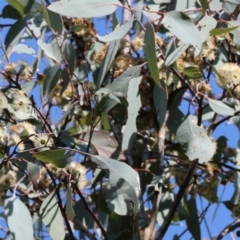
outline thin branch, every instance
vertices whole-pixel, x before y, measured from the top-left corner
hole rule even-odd
[[[182,199],[194,173],[196,167],[198,162],[198,159],[196,159],[192,161],[191,162],[189,165],[188,170],[185,176],[185,178],[176,196],[174,201],[171,206],[167,215],[162,225],[157,231],[154,239],[156,240],[163,239],[163,238],[169,227],[176,211]]]
[[[102,232],[103,237],[104,235],[105,240],[108,240],[108,237],[104,228],[102,224],[99,220],[95,215],[91,209],[90,209],[86,200],[79,189],[76,184],[72,184],[73,187],[76,191],[79,196],[83,202],[84,205],[86,209],[90,214],[93,218],[97,225],[98,225]]]
[[[95,240],[98,238],[95,238],[95,236],[89,232],[87,228],[85,227],[84,226],[75,216],[73,220],[73,221],[76,227],[87,237],[91,240]]]
[[[66,212],[63,207],[62,205],[62,201],[59,190],[59,187],[56,182],[51,172],[48,168],[46,164],[42,162],[42,164],[46,170],[50,177],[55,188],[56,195],[58,200],[58,205],[65,222],[67,229],[71,239],[74,240],[75,238],[73,234],[72,229],[69,223],[68,218],[66,214]]]
[[[235,229],[240,228],[240,219],[237,219],[237,220],[230,224],[225,227],[220,233],[215,240],[220,240],[229,233],[233,232]]]

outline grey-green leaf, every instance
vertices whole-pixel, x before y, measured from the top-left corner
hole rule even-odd
[[[62,0],[60,1],[54,2],[50,5],[48,7],[49,10],[59,13],[59,14],[71,17],[84,18],[91,18],[104,16],[109,15],[115,11],[117,7],[118,6],[122,6],[122,4],[117,0],[109,0],[106,2],[101,1],[103,0],[87,0],[89,1],[81,0],[72,0],[70,1]]]
[[[12,49],[11,52],[15,52],[20,54],[23,53],[31,55],[35,56],[34,55],[36,54],[35,50],[31,47],[24,44],[19,44],[15,45]]]
[[[27,166],[28,178],[29,181],[36,182],[39,178],[40,174],[40,170],[38,165],[34,163],[30,162],[27,162]]]
[[[188,214],[186,218],[186,221],[188,229],[191,233],[194,239],[197,240],[201,240],[201,234],[199,220],[198,215],[198,211],[197,207],[196,198],[192,197],[190,199],[186,201],[186,205]]]
[[[43,95],[45,99],[48,95],[54,88],[56,86],[59,79],[60,74],[61,70],[59,65],[56,63],[54,66],[50,67],[47,71],[46,78],[44,82],[43,89]]]
[[[198,159],[200,163],[208,162],[213,157],[215,150],[215,148],[212,142],[205,132],[205,130],[201,127],[197,126],[196,121],[193,117],[190,116],[189,115],[179,127],[176,134],[178,141],[182,143],[186,143],[187,145],[187,151],[186,153],[190,160]]]
[[[240,174],[239,172],[235,172],[234,177],[235,182],[234,183],[234,192],[232,196],[231,201],[234,205],[238,205],[240,197]]]
[[[48,26],[58,34],[61,35],[63,30],[63,22],[61,16],[59,14],[52,11],[46,8],[44,1],[42,0],[42,9],[44,18]]]
[[[37,42],[37,43],[39,46],[44,52],[48,57],[56,61],[57,63],[58,61],[58,60],[55,53],[52,45],[44,42],[43,43],[42,39],[39,39]]]
[[[137,172],[132,168],[130,166],[123,162],[106,157],[98,155],[92,155],[91,157],[91,161],[95,162],[101,169],[104,169],[109,171],[109,183],[111,186],[116,188],[116,199],[120,195],[127,201],[131,200],[134,204],[133,209],[134,214],[137,214],[139,210],[140,205],[139,204],[139,200],[138,200],[140,192],[140,187],[139,176]],[[125,215],[125,212],[120,214]]]
[[[157,85],[160,87],[159,75],[159,71],[158,71],[156,54],[155,39],[154,31],[152,26],[149,22],[148,25],[147,24],[144,40],[144,51],[146,58],[148,66],[150,72],[152,77]]]
[[[229,14],[232,14],[238,5],[240,4],[238,0],[225,0],[223,1],[222,2],[222,7],[225,12]]]
[[[109,45],[108,49],[105,55],[99,71],[97,80],[96,85],[96,90],[98,90],[101,86],[105,76],[111,65],[115,57],[118,50],[119,45],[120,43],[120,39],[112,41],[111,41]]]
[[[5,39],[4,44],[5,42],[5,48],[7,49],[7,53],[10,53],[12,48],[18,43],[20,39],[26,25],[27,18],[26,16],[21,19],[20,19],[13,24],[7,33]]]
[[[190,44],[194,46],[195,48],[195,56],[199,55],[199,54],[201,50],[202,43],[201,42],[201,37],[200,33],[197,28],[188,16],[182,13],[182,12],[173,11],[171,12],[167,12],[164,16],[163,22],[165,27],[171,32],[180,40],[185,44]]]
[[[221,115],[230,115],[230,116],[234,115],[234,109],[231,108],[222,102],[223,101],[218,100],[214,100],[209,98],[209,100],[208,98],[209,104],[213,111]]]
[[[187,44],[182,44],[172,52],[171,53],[171,54],[167,56],[165,63],[166,66],[169,66],[177,60],[183,52],[185,52],[187,48],[188,48],[190,44],[189,43]]]
[[[108,113],[108,111],[112,109],[117,103],[118,105],[118,101],[117,101],[109,96],[111,95],[109,94],[105,94],[107,95],[104,95],[101,99],[99,103],[99,110],[102,112],[100,113],[104,112]]]
[[[130,68],[123,73],[112,83],[107,87],[109,87],[109,91],[114,92],[121,92],[126,95],[127,95],[128,85],[131,80],[132,79],[138,77],[140,74],[142,66],[140,65],[136,66],[135,66],[131,68]]]
[[[140,77],[132,79],[129,84],[127,98],[129,104],[128,109],[128,118],[125,127],[123,135],[122,146],[122,151],[127,151],[132,148],[131,147],[134,140],[136,136],[137,130],[136,123],[136,119],[138,115],[138,112],[141,106],[141,101],[140,96],[138,91],[138,87],[141,81],[142,77],[140,75]]]
[[[9,227],[10,231],[14,238],[14,240],[32,240],[33,238],[33,225],[32,218],[28,209],[22,201],[15,196],[12,197],[8,199],[7,199],[5,203],[5,207],[4,211],[7,219],[7,223]]]
[[[61,212],[56,199],[55,196],[55,191],[52,192],[52,193],[48,195],[46,199],[43,202],[40,208],[39,213],[41,219],[47,227],[49,234],[53,240],[64,240],[65,236],[65,228],[62,217]]]
[[[72,206],[72,198],[73,198],[72,194],[72,190],[70,185],[70,183],[67,187],[66,205],[66,212],[69,220],[73,222],[74,219],[76,215],[75,214],[74,210]]]
[[[216,27],[217,21],[211,16],[205,15],[201,20],[198,25],[200,26],[200,30],[201,38],[202,43],[206,41],[210,34],[210,31]]]
[[[240,21],[238,20],[234,20],[236,21],[228,21],[229,26],[232,27],[239,27],[236,29],[231,31],[231,33],[233,36],[233,40],[235,44],[239,47],[240,47]]]
[[[131,20],[124,24],[120,26],[117,26],[114,30],[114,31],[109,34],[102,37],[102,36],[97,35],[97,36],[99,40],[100,41],[105,42],[109,42],[114,40],[121,39],[128,33],[132,26],[133,21],[133,17]]]

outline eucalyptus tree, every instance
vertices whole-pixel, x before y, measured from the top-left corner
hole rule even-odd
[[[227,140],[227,126],[220,137],[216,138],[215,132],[224,123],[240,125],[240,29],[239,12],[240,2],[236,0],[175,0],[134,1],[121,0],[62,0],[58,1],[42,0],[7,0],[1,14],[2,24],[1,54],[0,125],[0,196],[2,224],[1,235],[6,239],[26,240],[39,239],[142,239],[183,239],[187,232],[195,239],[209,238],[220,239],[239,228],[240,168],[240,151],[236,142],[235,148],[229,147]],[[225,227],[213,232],[210,225],[217,221],[216,215],[224,208],[228,209],[233,222],[225,222]],[[223,200],[219,188],[231,189],[234,184],[234,193]],[[211,207],[215,209],[212,217],[206,217]],[[171,225],[184,224],[175,232]],[[201,207],[203,201],[207,203],[205,208]]]

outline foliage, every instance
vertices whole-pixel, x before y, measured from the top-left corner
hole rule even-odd
[[[170,225],[183,221],[186,227],[181,233],[169,235],[174,239],[181,239],[187,231],[194,239],[203,239],[202,225],[206,225],[210,239],[220,239],[239,227],[240,172],[239,147],[233,148],[229,147],[224,131],[219,138],[214,137],[216,130],[225,122],[239,126],[240,118],[240,29],[239,12],[240,2],[236,0],[182,0],[177,1],[157,0],[138,2],[123,0],[62,0],[58,1],[42,0],[7,0],[2,10],[0,28],[6,30],[1,41],[0,138],[0,201],[3,221],[7,224],[7,229],[0,229],[4,239],[118,239],[163,239],[170,231]],[[234,219],[233,223],[228,223],[225,228],[212,233],[206,215],[210,206],[217,206],[211,222],[215,221],[221,203]],[[224,202],[219,193],[221,186],[228,187],[234,184],[234,192]],[[208,202],[204,210],[199,206],[202,201]]]

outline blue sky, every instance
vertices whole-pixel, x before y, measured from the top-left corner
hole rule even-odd
[[[212,236],[216,235],[221,230],[228,224],[235,219],[231,217],[231,213],[220,203],[218,211],[214,219],[213,218],[215,210],[216,210],[217,204],[213,204],[209,209],[206,215],[206,221],[211,231]],[[227,137],[228,141],[228,145],[232,147],[236,147],[239,139],[239,131],[236,126],[232,125],[228,125],[226,121],[215,130],[215,131],[213,136],[215,140],[219,137],[223,135]],[[172,238],[175,234],[179,234],[185,230],[186,226],[184,221],[170,227],[164,239],[168,240]],[[233,184],[230,184],[225,187],[220,184],[218,194],[219,198],[222,195],[222,201],[227,200],[232,197],[233,191]],[[111,29],[106,29],[106,22],[103,20],[97,20],[95,23],[100,35],[104,35],[107,32],[111,31]],[[23,54],[22,55],[14,54],[11,60],[14,61],[21,59],[27,60],[30,63],[32,63],[33,59],[27,55]],[[199,211],[205,208],[208,202],[202,198],[197,197],[197,202],[199,206]],[[209,238],[209,236],[205,225],[204,220],[201,226],[202,232],[202,238]],[[211,79],[211,84],[215,92],[220,94],[221,92],[216,83],[213,76]],[[56,108],[52,110],[52,115],[56,121],[57,121],[60,116],[60,112]],[[4,40],[6,33],[9,28],[3,28],[0,32],[0,37]],[[182,111],[187,114],[187,104],[184,102],[181,106]],[[1,23],[12,23],[15,21],[8,19],[1,19]],[[187,231],[181,239],[190,239],[191,235]],[[34,41],[25,42],[36,49],[36,44],[34,44]],[[0,1],[0,11],[6,3],[6,1]],[[35,89],[33,93],[36,97],[39,93],[39,89]],[[35,99],[39,105],[40,100],[35,98]],[[1,222],[2,227],[5,227],[5,223]],[[227,235],[224,239],[229,239],[229,235]],[[121,18],[118,11],[119,21]],[[42,66],[40,72],[44,66]],[[223,196],[222,194],[223,190],[224,192]],[[211,223],[213,219],[213,224]]]

